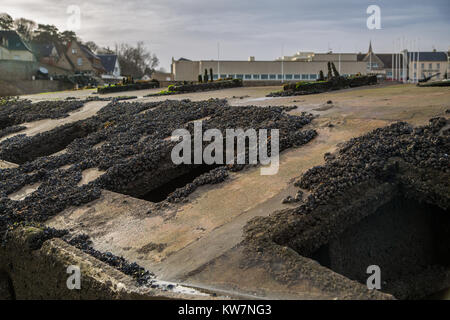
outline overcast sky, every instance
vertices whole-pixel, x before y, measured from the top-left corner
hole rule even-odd
[[[115,43],[126,42],[133,44],[141,40],[161,61],[160,66],[168,70],[172,56],[176,59],[183,57],[191,59],[217,59],[217,43],[220,42],[220,59],[241,60],[253,55],[258,60],[273,60],[280,56],[283,48],[285,56],[300,51],[326,52],[329,47],[336,52],[366,52],[371,38],[375,52],[391,52],[394,40],[403,37],[410,40],[420,38],[421,49],[431,51],[433,46],[438,50],[448,50],[450,43],[450,0],[391,0],[387,1],[345,0],[139,0],[1,0],[0,12],[6,12],[14,18],[24,17],[42,24],[54,24],[61,30],[66,30],[69,16],[66,9],[71,5],[78,5],[81,11],[81,29],[75,30],[84,42],[91,40],[102,46],[114,47]],[[377,4],[381,10],[381,30],[368,30],[366,23],[368,17],[367,6]]]

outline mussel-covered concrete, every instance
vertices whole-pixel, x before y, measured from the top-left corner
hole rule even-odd
[[[314,129],[318,135],[301,146],[291,146],[281,153],[280,173],[269,177],[261,176],[257,167],[235,172],[227,170],[225,180],[220,167],[218,174],[202,179],[214,184],[194,183],[186,188],[181,188],[174,201],[164,201],[158,204],[135,198],[133,181],[141,188],[141,181],[119,178],[120,184],[97,188],[97,183],[108,177],[109,166],[119,157],[129,156],[130,148],[115,148],[111,140],[125,141],[120,133],[110,140],[107,135],[95,133],[69,144],[65,153],[45,158],[46,166],[37,168],[31,163],[22,164],[19,179],[2,194],[2,199],[27,185],[32,185],[43,178],[58,181],[43,173],[53,170],[64,179],[74,180],[70,201],[44,185],[25,202],[34,200],[51,191],[50,204],[56,204],[43,217],[40,211],[25,209],[25,217],[30,213],[50,227],[68,230],[72,236],[87,234],[91,242],[87,243],[83,237],[76,238],[71,247],[76,246],[93,255],[97,261],[108,261],[121,264],[122,269],[143,272],[131,264],[136,262],[154,275],[154,279],[166,280],[216,293],[223,297],[310,299],[393,299],[392,295],[368,289],[359,282],[311,258],[319,248],[332,242],[333,237],[325,237],[315,247],[303,252],[302,246],[309,242],[296,241],[298,247],[271,237],[274,229],[296,225],[297,217],[289,213],[305,203],[315,190],[296,186],[296,182],[308,169],[324,163],[324,157],[331,160],[335,151],[346,141],[398,121],[405,121],[414,126],[427,124],[430,118],[446,115],[450,92],[441,88],[417,88],[413,86],[387,86],[379,85],[369,89],[353,89],[311,96],[272,98],[265,98],[266,94],[277,89],[272,87],[228,89],[206,93],[181,94],[172,97],[183,108],[183,100],[200,101],[211,98],[227,98],[229,104],[235,106],[255,105],[259,106],[280,105],[297,107],[284,113],[302,117],[302,111],[319,116],[300,128],[304,133]],[[94,113],[100,118],[98,129],[119,133],[117,122],[150,112],[148,119],[155,119],[153,111],[158,102],[167,98],[139,98],[134,101],[145,103],[143,107],[132,104],[117,112],[120,118],[101,120],[113,109],[109,108]],[[368,195],[376,195],[373,213],[378,211],[384,194],[386,201],[403,196],[404,189],[389,188],[376,182]],[[26,97],[32,100],[58,99],[75,96],[84,100],[91,91],[82,91]],[[82,151],[86,144],[103,158],[99,164],[88,161],[79,163],[76,157],[86,156]],[[181,118],[186,123],[199,119],[210,119],[209,111]],[[12,275],[5,271],[0,278],[0,291],[7,287]],[[83,185],[83,172],[100,173],[97,179]],[[295,197],[299,190],[304,194],[302,202],[282,203],[288,196]],[[146,168],[148,159],[140,158],[129,167]],[[254,220],[244,229],[250,219],[257,217],[266,217],[280,209],[284,211],[266,220]],[[158,139],[168,141],[172,127],[157,135]],[[420,280],[435,279],[436,274],[424,272]],[[429,191],[431,202],[435,208],[437,199],[444,199]],[[420,284],[416,297],[423,297],[427,292]],[[115,176],[128,167],[121,164],[113,171]],[[356,222],[348,225],[355,226],[365,219],[355,214]],[[358,192],[352,193],[348,200],[357,202]],[[42,248],[60,239],[42,241]],[[147,136],[152,135],[151,128],[145,127],[142,131]],[[430,191],[430,183],[424,183],[422,189]],[[140,144],[145,140],[139,131],[137,135]],[[406,180],[411,171],[407,170],[401,176]],[[414,296],[394,293],[399,298]],[[3,162],[1,168],[14,166]],[[402,283],[392,283],[393,287],[400,285],[404,293]],[[333,229],[338,237],[343,231]],[[48,203],[37,203],[36,209]],[[50,229],[48,233],[52,238],[55,232]],[[417,181],[416,174],[408,178]],[[130,273],[133,284],[137,279]],[[122,255],[130,264],[120,260]],[[162,105],[170,111],[171,105]],[[156,121],[168,119],[156,117]],[[194,110],[209,110],[203,107]]]

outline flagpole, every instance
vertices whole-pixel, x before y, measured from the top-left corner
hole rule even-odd
[[[395,43],[393,40],[393,51],[392,55],[391,70],[391,81],[394,81],[394,57],[395,47]]]

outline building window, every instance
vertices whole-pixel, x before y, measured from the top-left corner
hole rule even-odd
[[[440,69],[440,63],[437,63],[437,69]]]
[[[20,56],[16,55],[15,55],[13,59],[16,60],[20,60]]]
[[[417,63],[414,63],[414,69],[417,69]]]
[[[220,78],[223,79],[227,78],[227,75],[226,74],[222,74],[221,73]]]
[[[278,80],[282,80],[283,78],[282,74],[278,74],[277,77]]]
[[[315,74],[310,74],[310,79],[312,80],[316,80],[317,79],[317,75]]]
[[[302,74],[301,77],[302,75],[302,80],[307,80],[308,79],[308,75],[306,74]]]
[[[243,74],[238,74],[236,75],[237,79],[243,79]]]
[[[77,60],[77,64],[78,66],[82,66],[82,58],[78,58]]]
[[[76,49],[72,49],[72,54],[76,54],[77,52],[77,50]]]
[[[292,80],[293,79],[293,75],[291,74],[286,74],[285,77],[286,80]]]
[[[213,80],[218,80],[218,74],[213,74]]]
[[[301,79],[301,75],[299,74],[295,74],[294,77],[295,80],[300,80]]]
[[[423,69],[425,68],[424,63],[421,64],[421,65],[422,70]]]
[[[262,74],[261,76],[261,80],[268,80],[269,76],[268,78],[268,74]]]
[[[270,80],[276,80],[276,75],[274,74],[270,74],[269,76]]]
[[[432,63],[429,63],[429,69],[432,69]]]
[[[253,74],[253,79],[255,80],[259,80],[260,79],[260,75],[258,74]]]

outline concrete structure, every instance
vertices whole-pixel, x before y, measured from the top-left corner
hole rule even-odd
[[[191,61],[186,59],[172,60],[172,70],[175,81],[196,81],[199,74],[204,74],[204,70],[212,68],[214,79],[225,78],[238,78],[247,81],[301,81],[316,80],[321,70],[326,74],[328,61],[334,62],[337,68],[342,75],[353,75],[359,73],[363,74],[366,73],[366,63],[362,61],[357,61],[357,54],[333,54],[317,54],[311,57],[311,61],[289,60],[259,61],[251,59],[247,61],[202,60],[200,61]]]
[[[375,74],[380,78],[388,80],[401,80],[414,79],[414,73],[421,78],[440,72],[441,80],[448,69],[449,62],[447,52],[432,52],[410,53],[406,51],[395,53],[385,53],[377,54],[373,51],[371,42],[367,53],[332,53],[298,52],[291,56],[278,57],[275,61],[258,61],[252,56],[246,61],[205,60],[193,61],[183,58],[176,60],[172,59],[171,69],[174,81],[197,81],[199,74],[203,75],[205,69],[213,69],[214,80],[221,78],[238,78],[255,83],[264,82],[301,81],[316,80],[321,69],[327,75],[327,62],[333,62],[341,75],[370,74]],[[414,70],[414,61],[420,60],[420,65]]]
[[[6,30],[0,30],[0,60],[5,60],[28,61],[36,61],[35,57],[32,51],[26,42],[18,35],[16,31]]]
[[[152,74],[151,78],[157,80],[161,82],[162,81],[171,81],[173,80],[173,76],[172,73],[164,72],[160,71],[156,71]]]
[[[307,146],[293,149],[281,155],[280,173],[274,176],[261,176],[258,167],[233,174],[233,178],[213,186],[205,186],[190,197],[189,201],[167,211],[155,208],[152,203],[124,195],[103,191],[104,197],[98,201],[60,213],[49,224],[56,227],[77,229],[91,236],[97,249],[122,255],[131,262],[136,261],[156,274],[158,278],[200,288],[207,288],[216,293],[234,294],[246,298],[281,299],[367,299],[348,290],[351,285],[347,279],[307,258],[300,258],[303,265],[325,276],[324,281],[317,285],[308,281],[309,274],[298,274],[303,268],[291,268],[292,272],[285,277],[274,277],[272,271],[285,270],[281,261],[275,261],[272,265],[251,263],[243,247],[238,245],[242,241],[243,228],[250,219],[267,215],[276,210],[292,208],[292,204],[283,204],[282,200],[289,195],[296,195],[294,184],[300,174],[310,168],[324,163],[324,152],[334,152],[338,144],[378,128],[402,120],[418,125],[426,124],[429,118],[445,114],[446,104],[450,97],[450,92],[444,88],[418,88],[412,85],[396,85],[387,87],[380,85],[301,97],[302,103],[298,102],[299,97],[285,97],[274,100],[265,98],[266,94],[277,88],[238,88],[198,93],[176,95],[171,98],[200,100],[236,96],[230,99],[230,105],[298,105],[291,113],[312,112],[320,116],[312,123],[320,135]],[[0,265],[5,265],[5,272],[12,280],[16,298],[57,298],[63,294],[67,298],[126,298],[133,281],[99,261],[56,239],[46,241],[40,250],[26,250],[20,241],[40,231],[25,229],[26,234],[16,233],[3,251],[7,254],[0,261]],[[85,281],[81,291],[64,291],[67,278],[66,266],[79,264]],[[24,97],[36,101],[65,98],[71,96],[82,98],[91,97],[92,90],[75,91]],[[95,102],[88,103],[85,109],[93,115],[109,102]],[[149,243],[168,244],[165,250],[139,251]],[[164,100],[168,97],[140,98],[136,100],[144,102]],[[284,255],[296,253],[287,247],[279,247],[278,252]],[[124,283],[126,288],[113,290],[118,283]],[[325,102],[329,100],[333,101],[332,107]],[[60,118],[54,125],[62,125]],[[72,115],[66,121],[75,121]],[[111,285],[102,285],[107,281],[111,281]],[[47,126],[42,132],[53,129]],[[94,104],[100,104],[93,112]],[[13,261],[10,266],[5,261]]]

